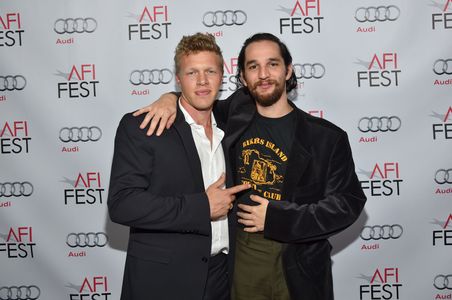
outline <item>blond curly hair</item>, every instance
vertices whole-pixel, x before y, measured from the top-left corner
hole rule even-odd
[[[184,36],[180,41],[176,47],[174,59],[176,73],[179,73],[180,69],[180,61],[181,57],[191,54],[195,54],[202,51],[208,51],[212,52],[216,54],[220,57],[221,65],[221,70],[223,71],[224,62],[221,49],[216,43],[214,35],[201,33],[197,33],[189,36]]]

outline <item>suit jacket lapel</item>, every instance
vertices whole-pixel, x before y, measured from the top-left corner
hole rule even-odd
[[[196,185],[199,189],[200,192],[204,190],[204,184],[202,174],[201,163],[199,157],[190,127],[186,121],[183,114],[178,105],[177,109],[178,109],[174,127],[178,133],[183,143],[186,154],[186,159],[188,160],[193,176]]]
[[[311,159],[311,155],[307,149],[308,149],[305,144],[308,139],[306,128],[307,125],[302,112],[291,103],[297,111],[296,125],[294,134],[293,143],[291,148],[284,181],[282,198],[289,201],[294,190],[298,185],[301,178],[305,172],[308,165]]]
[[[245,131],[252,120],[256,112],[256,107],[253,100],[248,97],[243,105],[238,105],[229,113],[229,117],[226,128],[225,133],[225,137],[223,141],[224,147],[226,149],[230,149],[233,144],[242,134]],[[243,101],[240,99],[235,99],[232,101]]]

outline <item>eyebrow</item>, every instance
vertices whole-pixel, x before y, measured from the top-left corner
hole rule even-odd
[[[277,58],[269,58],[268,61],[271,62],[279,62],[284,61],[280,58],[276,57]],[[249,64],[253,64],[257,62],[257,60],[250,60],[252,61],[248,61],[246,64],[246,66],[251,65]]]

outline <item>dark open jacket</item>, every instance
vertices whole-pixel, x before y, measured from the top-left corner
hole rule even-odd
[[[364,206],[366,199],[356,175],[352,154],[347,135],[344,131],[330,122],[307,114],[290,102],[296,111],[296,128],[287,166],[281,201],[270,201],[267,211],[264,233],[264,237],[283,243],[283,267],[287,284],[292,299],[311,300],[330,300],[334,298],[333,291],[330,245],[328,238],[350,226],[359,216]],[[227,167],[228,184],[232,186],[235,157],[235,144],[252,121],[257,110],[254,102],[245,89],[241,89],[225,100],[217,102],[214,109],[216,119],[226,123],[224,145]]]

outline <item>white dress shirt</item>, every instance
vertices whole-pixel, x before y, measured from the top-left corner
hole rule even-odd
[[[204,127],[195,123],[195,122],[188,112],[183,108],[179,99],[179,106],[184,116],[186,121],[190,126],[193,137],[201,164],[204,187],[206,189],[221,176],[222,173],[225,173],[225,161],[223,149],[221,143],[225,133],[218,127],[212,112],[211,114],[212,132],[212,145],[205,133]],[[211,256],[215,255],[221,252],[228,253],[229,249],[228,222],[227,215],[217,220],[211,222],[212,239],[211,250]]]

